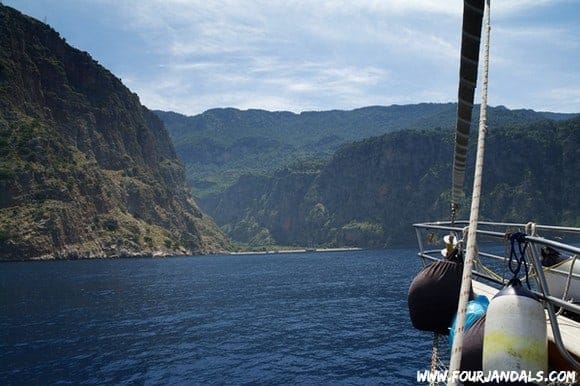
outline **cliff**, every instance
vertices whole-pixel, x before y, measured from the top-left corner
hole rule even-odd
[[[178,160],[167,132],[157,116],[141,105],[138,97],[124,86],[121,81],[91,58],[89,54],[70,47],[52,28],[9,7],[0,7],[0,259],[71,258],[206,253],[227,248],[228,243],[222,232],[198,208],[185,184],[184,169]]]
[[[303,228],[306,223],[303,212],[300,208],[304,205],[304,198],[317,175],[315,171],[292,170],[284,169],[271,176],[256,176],[250,175],[242,176],[236,183],[221,194],[210,195],[203,199],[207,208],[213,212],[225,232],[234,240],[255,247],[270,245],[310,245],[305,242],[310,230],[317,234],[320,230]]]
[[[282,170],[270,177],[244,177],[223,193],[210,195],[202,199],[201,204],[234,239],[257,246],[263,243],[310,246],[348,246],[371,247],[412,243],[415,236],[411,224],[417,222],[449,219],[453,131],[449,130],[403,130],[343,146],[327,164],[319,164],[318,171],[310,167]],[[556,225],[580,225],[580,201],[576,198],[580,183],[576,177],[580,168],[578,149],[580,142],[580,118],[559,122],[547,120],[524,124],[491,128],[487,143],[480,220],[520,222],[534,221]],[[458,218],[468,218],[475,151],[473,139],[471,145],[465,190],[467,194]],[[234,232],[241,228],[254,231],[245,233]],[[258,234],[269,237],[254,237]]]

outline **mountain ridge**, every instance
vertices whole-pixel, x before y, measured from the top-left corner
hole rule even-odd
[[[267,173],[297,159],[322,157],[328,159],[342,145],[355,141],[403,129],[429,129],[436,128],[451,129],[455,126],[456,103],[421,103],[409,105],[370,106],[349,110],[309,111],[298,113],[283,111],[272,112],[257,109],[241,110],[234,108],[215,108],[194,116],[185,116],[174,112],[154,111],[164,122],[174,142],[178,156],[185,162],[187,177],[197,196],[202,198],[206,195],[223,191],[234,183],[243,174],[249,173],[260,174]],[[578,115],[540,112],[527,109],[510,110],[502,106],[489,108],[489,126],[501,126],[517,122],[532,122],[550,119],[566,119]],[[479,106],[475,106],[473,117],[478,117]],[[246,152],[236,152],[238,147],[246,147]],[[264,147],[264,139],[268,140],[268,146]],[[257,144],[254,149],[251,145],[252,141]]]

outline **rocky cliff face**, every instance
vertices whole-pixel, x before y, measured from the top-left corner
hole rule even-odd
[[[402,131],[345,146],[335,154],[331,161],[316,171],[280,171],[273,178],[245,176],[222,194],[208,196],[202,200],[202,204],[233,239],[257,246],[261,241],[274,244],[312,246],[345,246],[378,247],[408,239],[410,221],[425,219],[417,216],[419,207],[436,214],[441,194],[446,189],[450,177],[448,165],[451,159],[445,150],[450,139],[449,134],[443,135],[439,132]],[[254,233],[241,235],[235,232],[244,223],[244,230],[253,229],[270,237],[266,239],[256,238]]]
[[[203,199],[204,205],[212,211],[217,221],[224,225],[223,229],[233,239],[239,242],[245,243],[253,247],[278,244],[287,245],[305,245],[305,220],[301,209],[305,197],[316,176],[316,172],[281,170],[273,176],[242,176],[237,183],[227,190],[223,194],[211,195]]]
[[[321,172],[311,188],[305,204],[310,208],[324,207],[330,222],[327,226],[327,238],[339,245],[370,246],[377,247],[407,240],[407,235],[411,233],[410,222],[425,220],[427,214],[440,218],[445,205],[442,195],[450,181],[449,134],[435,131],[402,131],[356,143],[344,148],[335,155],[330,163]]]
[[[223,193],[203,198],[202,205],[234,239],[259,246],[259,242],[308,246],[346,246],[377,247],[414,242],[413,222],[449,220],[452,151],[453,133],[447,130],[404,130],[345,146],[335,154],[331,161],[301,178],[294,172],[279,173],[274,177],[245,177]],[[576,177],[580,168],[580,118],[560,122],[548,121],[491,129],[487,140],[483,187],[483,198],[480,214],[482,220],[549,223],[555,225],[580,225],[580,200],[576,199],[580,183]],[[465,186],[465,192],[471,191],[476,142],[472,140]],[[469,218],[470,197],[468,193],[458,217]],[[248,233],[242,235],[234,231],[242,226]],[[255,238],[256,231],[270,238]],[[235,204],[227,206],[235,198]]]
[[[203,215],[192,198],[185,184],[183,167],[177,159],[169,137],[161,121],[141,104],[137,96],[129,91],[115,76],[96,62],[86,53],[71,47],[51,28],[8,7],[0,6],[0,259],[96,257],[167,254],[204,253],[228,248],[226,239],[209,218]]]

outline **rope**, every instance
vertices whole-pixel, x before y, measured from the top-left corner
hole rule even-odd
[[[438,369],[439,355],[438,356],[439,342],[439,334],[434,332],[433,337],[432,351],[431,362],[431,374],[435,374]],[[435,379],[431,379],[430,386],[432,386],[436,385]]]
[[[465,325],[467,304],[469,300],[471,289],[471,277],[473,262],[477,254],[477,246],[476,242],[481,190],[485,148],[485,140],[487,129],[487,100],[488,78],[489,54],[490,24],[490,0],[486,0],[486,7],[484,8],[485,30],[484,40],[483,77],[477,151],[470,217],[467,244],[467,254],[464,265],[456,323],[456,328],[451,355],[450,366],[450,373],[460,370],[460,366]],[[457,385],[457,380],[451,379],[448,384],[451,385]]]
[[[480,259],[476,259],[475,258],[474,263],[479,270],[483,271],[489,276],[499,281],[503,281],[503,277],[494,271],[483,264]]]
[[[518,278],[522,265],[524,268],[524,272],[526,279],[526,283],[529,289],[531,288],[529,281],[529,271],[525,255],[528,244],[526,238],[526,234],[518,232],[509,236],[511,244],[510,257],[509,255],[508,266],[513,275],[512,279]],[[517,252],[515,246],[516,242],[518,245],[518,250]],[[514,259],[517,265],[514,268]]]

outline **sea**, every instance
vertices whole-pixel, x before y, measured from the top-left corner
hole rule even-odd
[[[407,292],[412,279],[421,268],[421,262],[413,248],[332,252],[282,253],[98,260],[15,262],[0,264],[0,385],[308,385],[416,385],[417,372],[427,370],[430,365],[432,334],[413,329],[408,316]],[[443,341],[442,352],[449,349]]]

